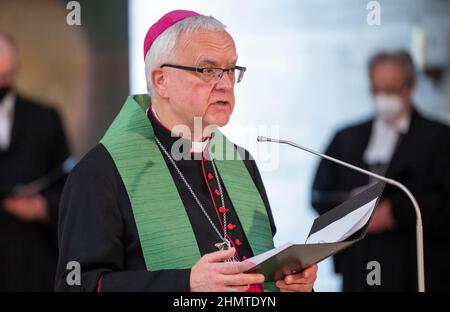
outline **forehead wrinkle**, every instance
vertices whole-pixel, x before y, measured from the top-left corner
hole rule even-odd
[[[222,66],[221,62],[220,61],[210,57],[209,55],[200,55],[195,62],[196,66],[208,65],[216,67],[218,67]],[[231,61],[226,61],[226,66],[233,66],[236,64],[237,60],[237,56],[234,56]]]
[[[177,46],[177,51],[179,56],[189,54],[190,50],[194,49],[194,60],[195,64],[199,64],[200,62],[209,63],[216,66],[220,65],[221,60],[219,58],[232,52],[233,56],[232,57],[231,63],[235,63],[237,60],[234,41],[229,34],[225,32],[227,35],[222,38],[211,40],[211,38],[205,38],[201,36],[201,32],[197,32],[193,41],[192,38],[188,33],[185,33],[180,36],[180,40]],[[216,59],[215,54],[220,57]],[[201,50],[197,48],[201,46]],[[206,52],[211,50],[211,53]],[[202,33],[208,33],[207,31]]]

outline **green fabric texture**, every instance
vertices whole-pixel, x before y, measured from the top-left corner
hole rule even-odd
[[[180,269],[192,267],[201,256],[188,216],[165,161],[154,139],[154,132],[145,112],[150,104],[150,97],[146,95],[135,95],[128,97],[120,112],[101,141],[112,157],[124,184],[130,200],[147,269],[151,271],[166,269]],[[269,220],[261,197],[236,149],[220,132],[216,130],[210,145],[210,153],[215,160],[226,191],[233,204],[255,256],[274,247]],[[272,283],[265,283],[264,288],[268,290],[277,290]],[[223,155],[230,152],[235,156],[230,160]]]

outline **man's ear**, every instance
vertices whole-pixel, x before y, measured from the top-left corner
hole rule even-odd
[[[155,90],[154,90],[159,96],[163,98],[167,98],[168,94],[166,85],[167,81],[167,77],[165,76],[165,72],[163,69],[159,68],[154,70],[151,74],[151,77],[153,85]]]

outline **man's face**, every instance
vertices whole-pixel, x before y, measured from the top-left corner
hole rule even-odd
[[[13,48],[3,40],[0,37],[0,87],[12,86],[14,84],[16,73],[16,61]]]
[[[404,106],[406,106],[410,104],[412,93],[412,87],[405,85],[405,82],[401,66],[395,63],[389,62],[383,62],[374,66],[371,75],[371,87],[372,95],[376,95],[382,93],[389,95],[394,95],[400,97]]]
[[[201,117],[203,127],[210,125],[224,126],[229,120],[234,108],[234,82],[226,72],[219,81],[206,82],[199,73],[165,67],[166,87],[169,101],[172,111],[178,119],[188,126],[192,126],[194,117]],[[197,31],[190,33],[182,34],[179,38],[175,53],[175,57],[172,63],[178,65],[202,68],[222,68],[227,69],[236,66],[237,56],[234,41],[226,31]]]

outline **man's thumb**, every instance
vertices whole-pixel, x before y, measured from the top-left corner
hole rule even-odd
[[[236,251],[234,247],[227,250],[222,250],[210,253],[205,256],[206,260],[211,263],[216,262],[222,262],[230,258],[234,255]]]

